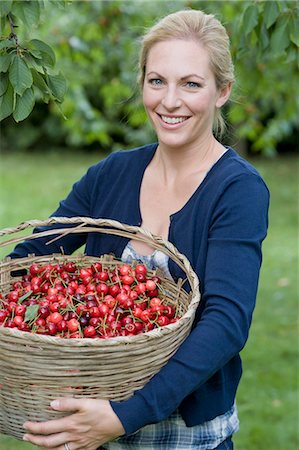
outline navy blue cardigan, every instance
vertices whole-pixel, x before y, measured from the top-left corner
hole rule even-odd
[[[201,282],[202,297],[192,332],[167,364],[147,384],[143,389],[139,390],[128,400],[121,402],[111,401],[112,407],[122,422],[127,434],[134,432],[147,424],[162,421],[178,407],[187,426],[194,426],[226,412],[233,404],[242,370],[239,354],[246,342],[255,304],[260,267],[262,259],[261,246],[267,232],[269,195],[268,189],[258,172],[246,161],[230,148],[211,169],[204,180],[184,206],[170,217],[169,240],[189,259]],[[144,172],[156,150],[158,144],[151,144],[140,148],[112,153],[107,158],[91,167],[87,172],[74,186],[67,198],[61,202],[53,216],[85,216],[114,219],[130,225],[141,225],[142,221],[139,204],[140,188]],[[17,245],[11,256],[20,257],[31,253],[40,254],[60,252],[63,245],[65,254],[71,254],[84,243],[87,255],[113,253],[119,258],[127,242],[125,238],[102,234],[73,234],[64,237],[45,248],[42,240],[31,240]],[[185,275],[171,260],[168,266],[174,279]]]

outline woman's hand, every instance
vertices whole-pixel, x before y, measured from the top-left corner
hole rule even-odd
[[[45,449],[58,450],[65,450],[67,447],[63,444],[67,443],[69,450],[96,450],[99,446],[124,434],[125,431],[120,421],[107,400],[63,398],[51,402],[51,406],[54,410],[66,412],[70,414],[66,417],[45,422],[27,422],[23,425],[26,432],[23,439]]]

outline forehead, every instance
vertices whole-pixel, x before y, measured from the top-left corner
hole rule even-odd
[[[178,73],[183,72],[198,73],[201,75],[207,75],[211,73],[210,68],[210,60],[208,52],[200,43],[194,40],[176,39],[172,39],[156,43],[149,50],[146,63],[146,72],[155,71],[175,72]]]

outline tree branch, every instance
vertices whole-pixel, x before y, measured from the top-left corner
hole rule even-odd
[[[15,41],[17,48],[19,45],[18,37],[15,31],[15,27],[16,27],[13,22],[12,18],[10,14],[7,15],[7,16],[9,23],[11,31],[10,36],[10,40],[12,37]]]

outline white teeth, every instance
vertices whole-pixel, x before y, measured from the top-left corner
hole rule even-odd
[[[162,116],[164,115],[161,116],[163,121],[169,124],[175,124],[180,123],[186,120],[186,118],[184,117],[175,117],[177,118],[172,117]]]

